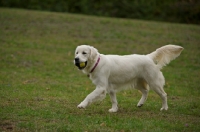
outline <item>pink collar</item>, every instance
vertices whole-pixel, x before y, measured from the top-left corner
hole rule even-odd
[[[91,73],[94,71],[98,64],[100,60],[100,55],[96,63],[90,72]]]

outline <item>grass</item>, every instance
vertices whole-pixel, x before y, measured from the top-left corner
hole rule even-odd
[[[0,8],[0,110],[0,131],[102,131],[131,131],[138,132],[142,131],[149,132],[169,132],[174,132],[179,131],[186,132],[193,131],[195,132],[200,131],[200,87],[199,83],[200,75],[200,27],[192,25],[165,23],[138,20],[109,18],[70,14],[13,9]],[[91,105],[84,110],[77,109],[76,107],[95,87],[89,79],[73,65],[74,51],[76,47],[81,44],[87,44],[96,47],[101,53],[108,54],[130,54],[134,53],[141,54],[147,54],[162,46],[170,43],[179,45],[185,48],[180,57],[173,61],[166,67],[162,70],[166,80],[165,90],[168,94],[169,111],[160,112],[161,104],[161,99],[151,90],[146,104],[141,108],[135,107],[141,96],[137,90],[131,90],[123,91],[117,94],[119,105],[119,111],[116,113],[109,113],[108,110],[111,106],[108,95],[105,100]]]

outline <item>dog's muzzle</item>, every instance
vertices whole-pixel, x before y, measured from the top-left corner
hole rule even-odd
[[[75,58],[75,64],[80,70],[84,69],[87,65],[87,61],[85,62],[80,62],[79,58]]]

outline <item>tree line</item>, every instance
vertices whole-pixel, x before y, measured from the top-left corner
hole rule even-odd
[[[77,13],[82,14],[102,16],[113,17],[125,18],[129,18],[149,20],[163,21],[183,23],[187,23],[200,24],[200,0],[109,0],[54,0],[0,0],[0,6],[3,7],[24,8],[26,9],[43,10],[61,12]]]

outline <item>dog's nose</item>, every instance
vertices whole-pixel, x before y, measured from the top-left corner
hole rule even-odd
[[[75,62],[79,62],[79,58],[75,58]]]

